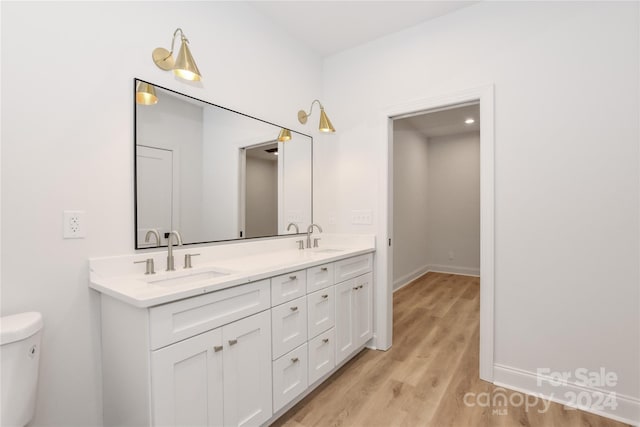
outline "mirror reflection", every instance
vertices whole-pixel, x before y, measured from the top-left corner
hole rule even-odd
[[[135,87],[142,83],[153,87],[158,102],[147,105],[135,102],[136,248],[166,246],[168,231],[179,230],[184,244],[200,243],[282,235],[295,233],[295,227],[287,228],[291,222],[303,229],[312,222],[312,137],[291,131],[291,139],[285,142],[278,141],[282,127],[136,79]],[[160,238],[160,242],[156,242],[155,231]]]

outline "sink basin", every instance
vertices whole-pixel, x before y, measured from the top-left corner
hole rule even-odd
[[[345,249],[341,249],[323,248],[316,248],[311,250],[313,251],[311,252],[318,253],[334,253],[343,252],[344,250]]]
[[[150,284],[165,286],[171,286],[197,282],[210,279],[228,275],[230,273],[222,271],[213,270],[209,271],[200,273],[177,277],[167,278],[155,278],[147,279],[146,282]]]

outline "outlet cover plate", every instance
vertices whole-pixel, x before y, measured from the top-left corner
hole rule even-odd
[[[86,238],[84,211],[77,211],[65,210],[63,216],[63,237],[66,239]]]

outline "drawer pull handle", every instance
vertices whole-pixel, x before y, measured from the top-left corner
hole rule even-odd
[[[218,352],[223,350],[223,346],[214,346],[213,348],[214,352]]]
[[[289,279],[292,280],[296,280],[297,278],[297,276],[295,275],[289,276]]]
[[[324,299],[327,299],[328,298],[328,294],[326,294],[322,295],[323,300]]]
[[[232,339],[234,340],[229,340],[229,345],[233,346],[233,345],[237,344],[238,340],[237,342],[237,339]]]
[[[290,310],[293,311],[297,311],[298,309],[298,307],[296,306],[290,307]]]
[[[291,358],[292,363],[296,363],[300,360],[299,359],[298,357],[293,357],[295,358]]]
[[[326,267],[321,267],[321,271],[326,271],[329,269]]]
[[[328,340],[330,339],[326,338],[322,340],[324,343],[328,343],[330,341]]]

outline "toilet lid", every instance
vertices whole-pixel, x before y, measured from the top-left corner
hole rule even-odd
[[[43,327],[42,316],[39,312],[26,312],[18,314],[0,317],[0,345],[3,345],[27,338],[39,331]]]

